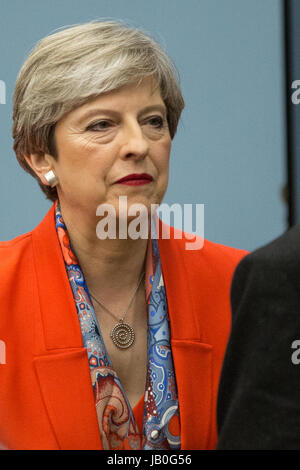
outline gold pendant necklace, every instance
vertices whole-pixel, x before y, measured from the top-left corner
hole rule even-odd
[[[128,323],[124,322],[125,317],[136,294],[143,277],[145,273],[143,272],[137,286],[135,290],[128,306],[122,318],[119,319],[102,304],[99,300],[95,298],[95,296],[90,293],[91,297],[102,307],[108,311],[118,322],[111,330],[110,336],[115,346],[121,349],[126,349],[130,347],[134,343],[135,339],[135,334],[134,330]]]
[[[129,348],[133,343],[135,339],[135,334],[133,329],[130,325],[126,323],[121,319],[113,328],[109,336],[113,339],[112,340],[117,347],[122,349],[127,348]]]

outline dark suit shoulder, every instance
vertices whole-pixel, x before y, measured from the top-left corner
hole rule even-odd
[[[247,324],[249,329],[254,331],[258,324],[262,327],[268,325],[267,330],[274,332],[280,331],[281,333],[292,324],[295,325],[295,319],[299,317],[298,311],[300,303],[299,279],[300,275],[300,226],[295,226],[273,241],[249,254],[240,262],[234,273],[231,288],[232,322],[233,326],[238,323]]]
[[[300,254],[300,225],[296,225],[278,237],[267,244],[257,249],[247,256],[247,260],[245,260],[245,263],[255,262],[258,263],[260,262],[269,264],[276,263],[284,262],[285,264],[299,262],[298,257]]]
[[[276,285],[281,285],[281,283],[297,281],[299,275],[300,265],[300,224],[287,231],[280,236],[269,243],[257,249],[243,258],[237,267],[234,274],[232,289],[240,288],[247,283],[253,283],[258,284],[266,289],[268,283],[273,290]]]

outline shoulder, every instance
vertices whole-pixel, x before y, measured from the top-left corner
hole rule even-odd
[[[6,277],[9,271],[17,269],[24,258],[30,252],[31,248],[32,232],[28,232],[28,233],[20,235],[11,240],[7,241],[0,241],[0,272],[4,273]]]
[[[27,255],[32,253],[33,245],[33,239],[40,240],[48,245],[51,240],[50,233],[55,232],[54,213],[54,203],[42,220],[34,229],[7,241],[0,241],[0,270],[7,269],[11,266],[15,266],[23,259],[28,260]]]
[[[297,225],[288,230],[278,237],[267,244],[255,250],[244,258],[238,268],[237,275],[244,275],[255,272],[257,277],[257,273],[260,272],[260,277],[268,275],[268,272],[273,278],[279,273],[292,273],[299,270],[300,264],[300,225]]]
[[[15,248],[21,248],[24,244],[28,243],[28,242],[31,237],[32,232],[31,231],[24,234],[22,234],[10,240],[4,241],[0,241],[0,250],[7,250],[9,251]]]
[[[211,274],[215,276],[226,276],[226,272],[230,278],[233,271],[242,258],[246,256],[249,252],[244,250],[231,247],[210,241],[185,231],[180,230],[167,225],[167,229],[170,230],[170,237],[167,239],[159,239],[160,250],[167,254],[168,258],[174,258],[174,262],[178,268],[184,264],[192,275],[205,272],[208,277]],[[167,224],[162,223],[165,227]]]
[[[24,234],[18,236],[10,240],[6,241],[0,241],[0,264],[3,260],[3,256],[7,256],[19,253],[22,253],[22,251],[26,250],[31,243],[32,233],[32,231],[31,231]]]
[[[170,249],[175,250],[183,256],[192,261],[198,262],[199,260],[208,259],[225,262],[227,261],[232,262],[236,262],[249,253],[248,251],[232,247],[222,244],[214,242],[199,236],[173,227],[161,222],[162,227],[164,228],[166,234],[171,233],[167,240],[160,240],[160,243],[167,243]]]
[[[299,305],[300,301],[299,281],[300,271],[300,226],[295,226],[277,238],[246,256],[237,267],[234,273],[231,292],[231,300],[234,313],[240,305],[253,300],[256,306],[254,310],[258,310],[258,304],[263,305],[263,310],[266,314],[269,310],[276,311],[283,307],[285,312],[287,305],[289,310],[293,310],[295,305]],[[273,312],[269,313],[273,316]]]

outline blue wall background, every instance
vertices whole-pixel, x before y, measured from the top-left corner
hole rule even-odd
[[[34,180],[19,167],[12,149],[11,127],[12,123],[12,97],[17,74],[29,52],[38,40],[62,26],[85,22],[98,18],[122,19],[151,33],[166,49],[175,62],[179,71],[186,105],[178,131],[173,143],[169,186],[164,203],[205,203],[205,237],[216,242],[252,250],[279,235],[287,228],[287,208],[281,197],[281,190],[286,181],[285,160],[285,106],[282,1],[276,0],[155,0],[55,0],[50,2],[14,0],[9,2],[1,0],[0,5],[0,79],[6,83],[6,104],[0,104],[0,154],[1,158],[0,185],[0,240],[5,240],[30,230],[38,224],[50,206]]]

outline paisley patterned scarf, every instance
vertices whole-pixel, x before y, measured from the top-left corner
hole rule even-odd
[[[167,301],[161,267],[158,245],[156,237],[148,239],[146,266],[145,290],[148,314],[147,354],[147,376],[144,400],[143,430],[139,430],[129,402],[107,352],[85,279],[68,235],[67,229],[62,217],[59,202],[55,201],[55,209],[56,229],[76,307],[84,345],[87,351],[100,433],[104,450],[134,449],[161,450],[169,449],[176,450],[180,449],[180,422],[176,380],[170,344],[170,330]],[[151,222],[152,234],[156,229],[154,218]]]

